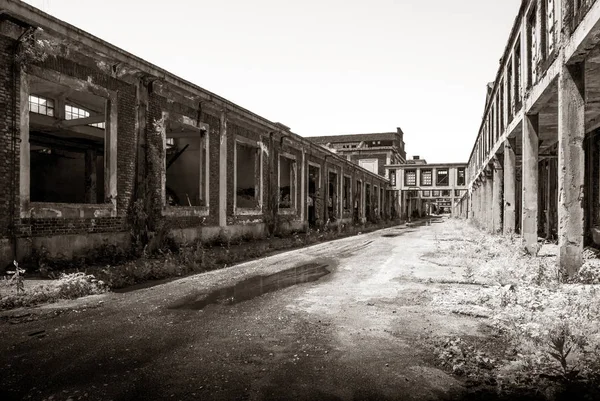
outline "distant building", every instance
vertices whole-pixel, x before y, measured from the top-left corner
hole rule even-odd
[[[391,189],[399,191],[400,214],[403,218],[418,217],[429,214],[440,213],[449,213],[455,216],[457,203],[467,193],[466,171],[467,163],[429,164],[418,156],[414,156],[412,160],[408,160],[405,164],[389,165],[385,166],[391,185]]]
[[[387,177],[385,166],[406,163],[406,157],[405,146],[402,129],[398,128],[396,132],[341,135],[309,137],[312,142],[320,145],[342,156],[364,168],[374,173]]]

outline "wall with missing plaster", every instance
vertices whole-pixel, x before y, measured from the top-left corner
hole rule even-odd
[[[353,198],[357,181],[381,188],[389,188],[387,180],[299,136],[283,125],[269,121],[231,102],[183,80],[21,2],[10,2],[7,11],[12,19],[0,18],[0,159],[8,161],[0,164],[0,187],[11,189],[0,193],[0,264],[14,258],[22,261],[42,245],[50,256],[77,257],[102,244],[114,244],[127,248],[132,241],[144,241],[140,228],[147,230],[146,237],[171,236],[177,241],[209,240],[219,235],[255,237],[307,228],[311,217],[310,224],[362,222],[365,218],[364,204],[357,206],[356,213],[343,213],[340,196],[343,174],[351,178]],[[32,126],[31,111],[25,105],[31,90],[21,85],[30,74],[71,87],[84,100],[92,95],[106,101],[104,154],[96,159],[97,165],[83,163],[68,152],[60,153],[65,158],[54,166],[46,163],[42,152],[31,157],[30,132]],[[84,125],[75,139],[65,127],[59,134],[51,129],[54,123],[66,125],[63,110],[55,107],[53,114],[42,116],[49,122],[42,134],[61,146],[76,147],[86,140],[90,130]],[[86,176],[86,181],[72,183],[68,188],[48,187],[40,181],[44,167],[49,175],[58,168]],[[236,203],[239,188],[235,184],[249,176],[245,190],[256,199],[256,207]],[[317,200],[308,172],[309,162],[320,167],[318,178],[322,191]],[[236,166],[238,143],[256,150],[253,157],[239,160],[254,166]],[[330,169],[338,174],[335,204],[328,205],[330,190],[326,183]],[[97,172],[93,184],[100,187],[95,200],[80,197],[88,189],[89,169]],[[56,105],[63,105],[65,95],[53,83],[44,95]],[[37,22],[41,29],[28,31],[13,22],[20,19]],[[315,213],[316,204],[324,209]],[[48,194],[59,191],[54,199]]]

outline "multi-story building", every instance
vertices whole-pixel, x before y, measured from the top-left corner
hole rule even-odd
[[[584,243],[600,245],[600,134],[600,0],[523,0],[508,39],[495,80],[489,87],[482,121],[468,164],[469,196],[462,200],[462,213],[492,232],[520,232],[531,254],[536,254],[539,248],[538,238],[558,239],[560,265],[568,275],[574,275],[582,264]]]
[[[392,213],[388,180],[294,133],[282,124],[275,123],[18,0],[0,0],[0,208],[0,264],[22,259],[41,249],[49,257],[73,258],[104,245],[126,246],[144,238],[170,236],[181,242],[248,235],[260,236],[277,229],[302,229],[311,224],[359,221],[384,218]]]
[[[398,127],[396,132],[343,135],[323,136],[313,136],[308,139],[346,158],[350,161],[370,171],[385,177],[386,173],[385,165],[394,164],[403,164],[406,160],[406,156],[404,138],[404,132]]]
[[[392,189],[399,191],[399,207],[403,218],[419,217],[424,215],[449,213],[453,215],[457,214],[458,201],[467,193],[466,170],[466,163],[429,164],[418,156],[416,156],[405,164],[397,165],[386,165]]]

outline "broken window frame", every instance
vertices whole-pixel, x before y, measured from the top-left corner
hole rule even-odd
[[[449,180],[449,169],[445,168],[441,169],[437,169],[436,172],[436,186],[444,187],[449,186],[450,181]],[[443,173],[441,172],[445,172],[445,174],[441,174],[441,176],[445,176],[445,179],[440,180],[440,173]]]
[[[233,207],[234,215],[263,215],[263,153],[261,149],[260,142],[241,136],[235,136],[233,160],[234,161],[233,172]],[[238,146],[243,146],[252,148],[256,151],[255,164],[255,176],[256,180],[255,185],[255,199],[257,203],[257,206],[253,208],[243,208],[237,206],[237,158]]]
[[[118,109],[117,92],[102,87],[90,82],[81,80],[59,72],[37,66],[29,65],[27,71],[20,71],[20,93],[19,97],[20,111],[20,184],[19,188],[20,204],[20,218],[27,218],[35,217],[44,218],[63,218],[87,216],[100,217],[117,217],[117,165]],[[36,94],[29,91],[32,79],[41,79],[57,85],[71,88],[75,92],[83,92],[104,99],[105,103],[106,127],[104,131],[104,198],[93,203],[78,203],[31,201],[30,174],[30,121],[29,96]],[[58,119],[56,99],[52,99],[54,103],[54,116],[45,116]]]
[[[457,186],[465,186],[466,184],[466,168],[457,168],[457,173],[456,182]]]
[[[348,213],[351,211],[352,199],[352,177],[349,175],[344,175],[342,185],[342,194],[343,198],[342,201],[342,205],[344,213]]]
[[[279,154],[278,163],[278,209],[279,213],[284,214],[294,214],[297,210],[297,161],[296,156],[289,153],[283,152]],[[290,207],[282,207],[281,190],[282,164],[282,158],[288,160],[290,164],[289,178],[290,180]]]
[[[210,129],[209,125],[195,120],[186,116],[171,112],[162,112],[163,130],[161,133],[163,142],[163,150],[165,157],[162,158],[162,202],[163,208],[162,212],[163,216],[179,216],[183,215],[202,216],[209,216],[210,182],[210,148],[209,135]],[[171,121],[175,122],[189,131],[194,132],[184,137],[192,137],[195,135],[200,135],[200,151],[204,151],[199,157],[199,166],[201,173],[199,188],[199,195],[204,204],[195,206],[175,205],[167,205],[167,167],[166,152],[169,141],[167,130]]]
[[[336,219],[340,219],[342,217],[340,214],[340,205],[341,203],[339,198],[340,196],[339,192],[341,188],[340,187],[340,175],[339,171],[335,169],[329,168],[327,176],[326,199],[329,220],[332,216],[332,212]],[[329,190],[331,181],[330,182],[331,174],[335,175],[335,180],[333,184],[334,193],[332,195]],[[330,199],[331,201],[331,207],[330,204]]]

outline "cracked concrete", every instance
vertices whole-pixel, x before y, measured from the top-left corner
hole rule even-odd
[[[377,399],[434,400],[459,398],[466,392],[460,381],[435,366],[430,344],[439,337],[468,335],[485,336],[481,320],[449,313],[429,303],[433,295],[449,290],[455,284],[444,284],[462,273],[461,268],[435,265],[422,257],[436,250],[436,241],[454,236],[447,224],[423,224],[410,227],[402,226],[322,244],[128,293],[112,293],[28,310],[12,311],[1,316],[0,369],[3,385],[0,389],[0,399],[96,399],[193,400],[241,399],[256,400],[281,399],[327,399],[334,400]],[[257,275],[266,275],[308,263],[325,263],[332,272],[318,281],[290,287],[233,305],[208,305],[202,311],[168,309],[169,305],[199,291],[211,291]]]

